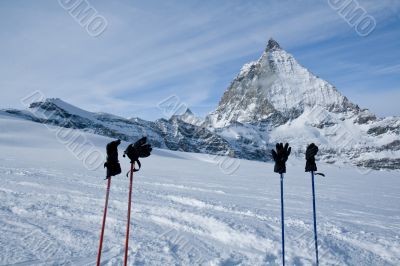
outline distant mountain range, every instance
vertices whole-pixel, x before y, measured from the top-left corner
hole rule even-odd
[[[203,119],[196,117],[189,109],[181,115],[175,115],[168,119],[160,119],[153,122],[136,118],[128,119],[105,113],[94,113],[82,110],[59,99],[48,99],[44,101],[32,103],[28,110],[7,109],[0,111],[25,119],[41,123],[74,128],[128,141],[133,141],[144,135],[148,136],[154,146],[167,149],[223,155],[240,158],[265,161],[270,160],[270,149],[278,142],[289,142],[293,148],[294,154],[302,157],[308,143],[315,142],[320,148],[320,160],[331,163],[348,163],[374,169],[400,169],[400,117],[378,118],[367,109],[363,109],[351,102],[332,85],[318,77],[302,66],[274,40],[270,39],[264,52],[258,60],[244,65],[238,75],[232,82],[222,97],[216,109]]]

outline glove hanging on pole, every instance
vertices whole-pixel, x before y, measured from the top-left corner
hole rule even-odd
[[[129,241],[130,224],[131,210],[132,193],[133,173],[139,171],[141,164],[139,158],[149,157],[152,150],[151,144],[146,144],[148,138],[144,137],[139,140],[133,144],[130,144],[126,149],[123,155],[125,158],[126,154],[131,161],[131,168],[127,175],[127,177],[130,172],[130,181],[128,199],[127,227],[126,234],[125,245],[124,262],[124,266],[127,266],[128,259]],[[135,162],[138,164],[139,168],[137,169],[134,168]]]
[[[305,173],[306,172],[313,172],[317,171],[317,167],[315,161],[315,157],[318,152],[319,149],[318,148],[314,143],[311,143],[307,148],[305,157],[306,159]]]
[[[317,173],[317,168],[315,160],[315,157],[319,150],[317,146],[313,143],[311,143],[307,148],[305,157],[306,159],[305,173],[306,172],[313,172],[313,174],[318,175],[325,177],[325,174],[321,173]]]
[[[281,174],[286,173],[286,162],[291,152],[291,148],[287,142],[284,147],[283,143],[277,143],[276,146],[276,151],[274,150],[271,151],[272,156],[275,162],[274,171],[274,172],[279,173]]]
[[[140,170],[141,164],[139,160],[139,158],[144,158],[150,156],[152,149],[151,145],[146,143],[148,138],[144,137],[143,137],[133,144],[130,144],[126,149],[124,153],[123,157],[128,156],[128,157],[131,161],[131,163],[137,163],[139,168],[138,169],[134,168],[132,172],[136,172]]]
[[[281,198],[281,216],[282,238],[282,265],[284,266],[285,264],[285,249],[284,216],[284,206],[283,185],[283,174],[286,173],[286,162],[291,152],[291,148],[287,142],[285,146],[281,143],[277,143],[276,146],[276,151],[274,150],[271,151],[272,156],[275,162],[274,172],[279,173],[280,175]]]
[[[111,183],[111,177],[117,175],[121,173],[121,169],[118,158],[118,147],[121,142],[122,141],[118,139],[107,144],[106,148],[107,156],[107,160],[104,165],[107,169],[106,179],[108,179],[107,185],[105,205],[104,210],[102,223],[102,227],[100,236],[100,240],[96,266],[100,266],[102,249],[103,240],[105,228],[106,219],[107,215],[108,203],[109,196]]]
[[[324,174],[320,173],[315,173],[316,170],[317,172],[317,167],[315,161],[315,157],[318,152],[318,147],[313,143],[311,143],[307,148],[305,157],[306,159],[306,164],[305,171],[307,172],[311,172],[312,187],[313,203],[313,208],[314,230],[315,251],[316,257],[316,265],[319,266],[318,246],[317,225],[316,209],[316,205],[315,186],[314,175],[318,175],[325,176]]]
[[[104,164],[104,167],[107,168],[107,173],[106,178],[117,175],[121,173],[121,169],[120,164],[118,158],[118,147],[121,142],[122,141],[118,139],[107,144],[106,148],[107,154],[107,160]]]

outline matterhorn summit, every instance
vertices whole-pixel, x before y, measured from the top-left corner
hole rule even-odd
[[[335,112],[353,111],[357,111],[358,107],[350,102],[336,90],[334,86],[316,76],[298,63],[293,56],[281,48],[277,41],[270,39],[264,52],[258,60],[244,65],[238,75],[233,81],[225,92],[216,110],[208,116],[209,123],[214,127],[223,127],[229,125],[233,122],[243,122],[248,123],[257,122],[267,118],[274,113],[278,112],[287,118],[292,119],[299,115],[307,108],[312,108],[316,106],[320,106],[327,110]]]

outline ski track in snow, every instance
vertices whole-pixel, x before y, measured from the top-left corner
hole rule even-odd
[[[143,169],[134,175],[134,183],[129,254],[129,265],[281,265],[281,233],[279,176],[272,171],[272,164],[242,160],[239,170],[230,177],[221,173],[217,165],[207,162],[206,156],[156,150],[153,156],[143,160]],[[7,133],[0,132],[0,178],[0,265],[95,265],[106,189],[103,169],[88,171],[41,125],[15,119],[0,117],[0,124],[8,129]],[[319,168],[327,174],[326,178],[316,178],[318,233],[321,265],[400,265],[400,185],[399,172],[372,172],[364,176],[353,168],[341,168],[320,163]],[[303,169],[304,162],[293,159],[288,161],[288,173],[285,178],[285,214],[286,258],[288,265],[311,265],[314,261],[314,246],[311,189],[310,179]],[[103,248],[102,265],[123,265],[128,188],[128,180],[123,174],[112,179],[108,213]],[[42,149],[39,145],[22,148],[4,144],[4,139],[14,130],[28,134],[30,128],[43,133],[34,138],[47,143]],[[102,151],[109,139],[87,134],[87,138],[95,138]],[[128,161],[121,157],[123,170],[129,169]]]

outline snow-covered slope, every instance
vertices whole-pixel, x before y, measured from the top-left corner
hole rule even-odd
[[[225,175],[220,169],[220,157],[214,157],[204,154],[186,153],[155,149],[152,156],[142,160],[142,170],[134,175],[129,265],[280,265],[280,198],[279,178],[273,171],[273,164],[254,161],[240,160],[240,167],[231,175]],[[87,170],[79,159],[72,155],[69,148],[56,137],[57,127],[47,128],[41,124],[17,118],[3,113],[0,118],[0,265],[95,265],[106,186],[104,169]],[[354,167],[343,168],[319,162],[319,167],[328,177],[316,179],[320,265],[400,265],[400,219],[399,200],[400,182],[398,171],[375,171],[362,175]],[[311,265],[314,261],[312,206],[310,177],[303,171],[304,161],[290,157],[285,178],[286,252],[288,265]],[[128,179],[121,175],[112,179],[112,183],[104,244],[103,265],[122,265],[125,236],[128,187]],[[83,133],[89,142],[102,152],[110,139],[91,133]],[[129,169],[129,160],[120,157],[124,173]],[[124,142],[120,147],[121,152],[128,143]]]

